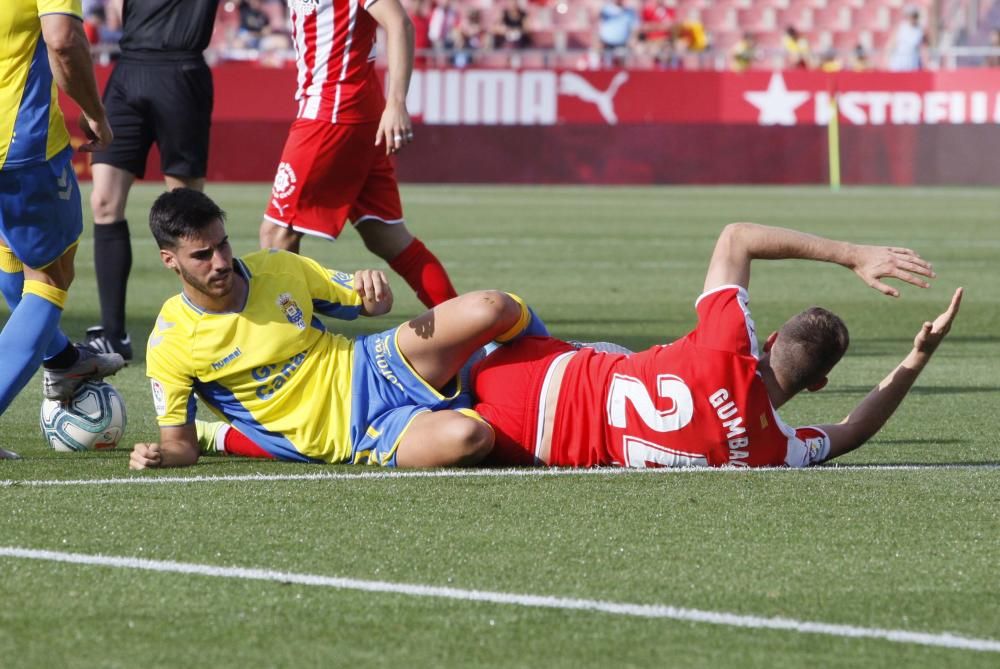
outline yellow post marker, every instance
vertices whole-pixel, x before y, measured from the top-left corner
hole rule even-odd
[[[828,148],[829,170],[830,187],[832,191],[839,191],[841,179],[840,167],[839,124],[839,103],[837,93],[833,93],[830,97],[830,115],[828,125]]]

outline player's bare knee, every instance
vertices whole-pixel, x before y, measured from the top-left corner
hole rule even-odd
[[[446,431],[446,438],[456,455],[456,464],[463,465],[472,465],[482,461],[491,452],[494,442],[494,435],[492,429],[484,423],[468,416],[459,415],[450,421]]]
[[[95,223],[99,224],[106,223],[111,223],[119,219],[118,212],[118,203],[107,190],[95,188],[91,193],[90,198],[90,203]]]
[[[466,318],[479,324],[483,331],[495,330],[499,333],[508,329],[516,323],[520,317],[520,305],[507,293],[495,290],[485,290],[471,293],[466,296],[467,306]]]

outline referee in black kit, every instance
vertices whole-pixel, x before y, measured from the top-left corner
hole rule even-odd
[[[186,187],[202,190],[205,182],[214,91],[211,72],[202,54],[210,41],[220,0],[110,0],[122,2],[123,33],[120,42],[121,54],[102,97],[116,139],[107,150],[93,153],[91,206],[94,219],[94,256],[101,310],[102,326],[88,328],[86,344],[102,352],[119,352],[127,361],[133,358],[132,344],[125,327],[126,288],[132,262],[129,228],[125,215],[128,193],[135,179],[143,177],[151,144],[157,143],[167,189]]]

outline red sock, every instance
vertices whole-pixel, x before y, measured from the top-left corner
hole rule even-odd
[[[248,437],[232,426],[227,432],[224,438],[224,444],[225,452],[230,455],[237,455],[246,457],[259,458],[274,459],[274,456],[259,446]]]
[[[458,296],[444,267],[433,253],[429,251],[419,239],[414,238],[412,242],[389,263],[391,268],[401,276],[415,292],[422,303],[429,308]]]

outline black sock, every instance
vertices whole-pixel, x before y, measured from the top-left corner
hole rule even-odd
[[[76,347],[70,341],[63,350],[51,358],[44,361],[43,366],[47,369],[65,369],[76,363],[79,358],[79,353]]]
[[[108,224],[98,224],[94,226],[94,257],[104,334],[114,342],[125,338],[125,308],[127,283],[132,263],[132,253],[127,219]]]

